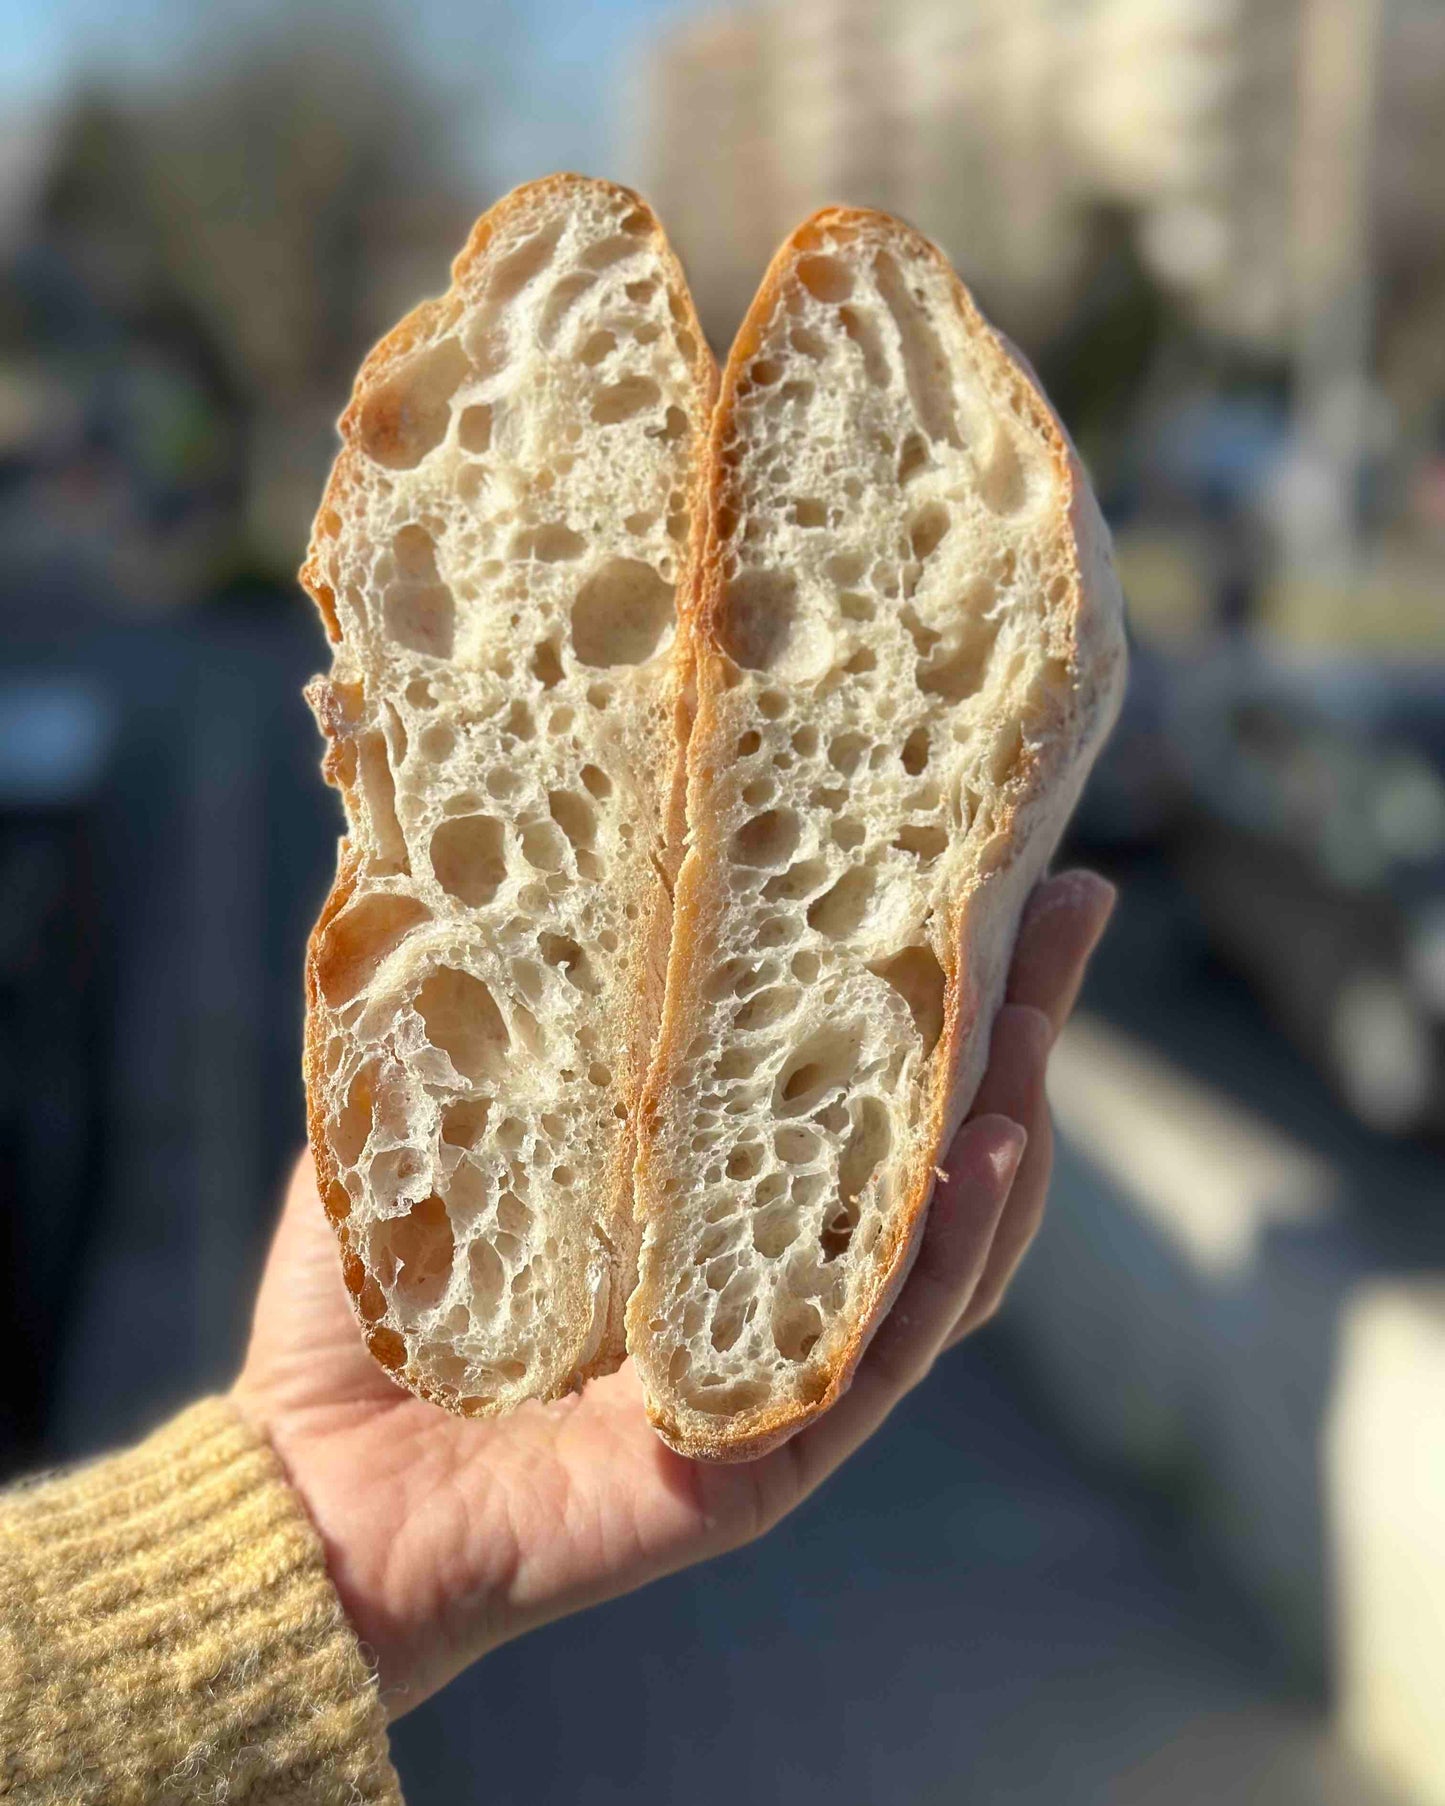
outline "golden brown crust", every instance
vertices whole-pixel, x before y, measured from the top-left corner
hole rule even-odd
[[[300,581],[317,606],[332,644],[342,639],[334,599],[323,565],[329,523],[360,485],[362,415],[373,444],[378,430],[375,408],[388,382],[414,349],[455,324],[465,305],[463,284],[494,238],[519,219],[542,211],[580,188],[603,192],[638,210],[648,223],[648,242],[664,270],[675,314],[697,347],[691,368],[702,415],[709,413],[719,377],[694,309],[681,265],[647,203],[630,188],[562,172],[514,189],[478,219],[452,266],[452,288],[441,298],[424,301],[401,320],[364,359],[338,428],[343,441],[321,499]],[[304,974],[307,1004],[303,1059],[308,1131],[320,1192],[339,1243],[344,1275],[357,1319],[373,1355],[401,1383],[436,1404],[460,1413],[460,1396],[428,1383],[405,1359],[400,1336],[366,1321],[358,1303],[367,1276],[346,1229],[347,1198],[327,1139],[321,1097],[325,1058],[319,1031],[319,961],[325,928],[350,899],[359,875],[359,859],[345,839],[340,843],[337,875],[308,943]],[[619,1227],[633,1225],[632,1182],[636,1133],[636,1108],[661,1003],[671,922],[671,878],[680,859],[683,821],[680,783],[669,785],[661,860],[637,954],[628,1025],[629,1052],[624,1085],[632,1107],[605,1180],[608,1220]],[[678,595],[679,622],[671,681],[673,692],[658,753],[661,763],[682,772],[691,658],[682,619],[692,612],[691,597],[700,556],[707,484],[706,460],[699,456],[689,486],[690,537]],[[616,1247],[607,1325],[595,1354],[555,1388],[554,1397],[618,1366],[625,1355],[624,1315],[641,1229],[634,1230],[627,1245]],[[309,690],[326,742],[322,773],[342,790],[350,816],[355,810],[355,754],[342,686],[322,678]]]
[[[777,251],[734,341],[723,371],[710,445],[707,535],[694,610],[687,622],[696,669],[697,709],[687,750],[689,820],[705,807],[708,782],[722,748],[714,743],[714,701],[728,685],[732,662],[726,653],[724,556],[730,521],[728,447],[737,385],[761,348],[762,336],[798,258],[828,236],[857,231],[887,234],[909,255],[932,262],[945,273],[972,340],[1007,378],[1011,402],[1049,447],[1059,486],[1057,540],[1068,547],[1070,588],[1066,612],[1074,631],[1060,652],[1085,685],[1113,693],[1111,702],[1087,693],[1076,697],[1071,720],[1052,723],[1042,751],[1032,754],[1024,798],[1002,817],[990,879],[1005,878],[1019,831],[1019,817],[1054,787],[1061,791],[1066,816],[1085,764],[1112,712],[1122,670],[1122,641],[1110,672],[1085,670],[1083,625],[1096,605],[1086,591],[1079,551],[1093,531],[1104,532],[1076,456],[1057,417],[1004,339],[982,318],[967,289],[937,247],[904,223],[870,209],[828,208],[806,220]],[[759,1458],[827,1410],[845,1391],[869,1342],[900,1289],[915,1257],[940,1159],[972,1097],[959,1096],[960,1055],[977,1028],[981,1000],[970,986],[970,956],[981,883],[951,899],[945,950],[944,1023],[932,1069],[931,1091],[904,1188],[904,1199],[880,1240],[871,1299],[852,1317],[846,1342],[811,1379],[807,1397],[759,1407],[702,1429],[694,1412],[686,1424],[649,1392],[649,1418],[664,1441],[679,1454],[726,1463]],[[652,1067],[643,1093],[637,1175],[638,1209],[662,1189],[653,1173],[658,1115],[693,1031],[680,985],[672,985],[665,1000]],[[707,952],[709,917],[721,904],[699,861],[684,866],[675,898],[671,970],[678,974]],[[634,1341],[645,1333],[640,1298],[628,1325]],[[1117,637],[1117,620],[1110,618],[1106,629]],[[1102,580],[1113,582],[1105,557]]]

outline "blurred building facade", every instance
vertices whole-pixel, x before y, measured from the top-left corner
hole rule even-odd
[[[1065,328],[1087,284],[1089,223],[1105,208],[1124,212],[1147,273],[1199,331],[1289,366],[1318,429],[1347,463],[1359,451],[1361,378],[1375,371],[1416,433],[1437,418],[1445,391],[1440,354],[1422,321],[1445,302],[1445,160],[1440,153],[1445,90],[1445,9],[1423,0],[760,0],[684,23],[662,42],[651,61],[651,186],[692,274],[709,335],[725,345],[769,251],[807,210],[832,202],[883,206],[911,218],[943,244],[989,306],[1033,350]]]

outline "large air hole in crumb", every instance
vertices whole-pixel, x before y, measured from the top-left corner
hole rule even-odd
[[[995,514],[1006,516],[1018,514],[1030,499],[1028,477],[1014,440],[1002,424],[996,425],[993,443],[986,463],[979,473],[978,490],[985,504]]]
[[[397,1198],[414,1194],[415,1184],[426,1169],[426,1163],[415,1147],[388,1147],[375,1155],[367,1169],[367,1189],[372,1195],[372,1201],[385,1210],[396,1204]]]
[[[589,269],[603,271],[639,251],[639,246],[625,229],[623,232],[594,242],[582,255],[581,262]]]
[[[941,640],[942,635],[925,624],[911,605],[905,603],[900,610],[899,618],[908,633],[919,656],[926,657]]]
[[[815,1159],[819,1152],[819,1141],[812,1130],[800,1124],[787,1124],[778,1128],[774,1133],[774,1151],[780,1161],[788,1165],[803,1165]]]
[[[457,1072],[471,1081],[503,1077],[510,1041],[508,1029],[489,988],[479,979],[463,971],[443,965],[432,972],[415,995],[415,1006],[425,1025],[427,1039],[449,1057]]]
[[[557,646],[553,641],[547,640],[539,643],[534,649],[531,661],[531,671],[545,689],[553,688],[563,679],[564,672]],[[553,732],[557,731],[554,718]]]
[[[828,867],[824,861],[815,859],[798,862],[769,880],[764,886],[761,895],[768,901],[800,901],[820,888],[828,877]]]
[[[904,769],[911,776],[917,776],[927,767],[930,755],[930,738],[926,728],[920,727],[913,730],[906,739],[900,755]]]
[[[530,559],[545,563],[570,562],[580,557],[587,547],[583,536],[560,522],[546,522],[519,531],[513,536],[508,549],[512,558],[525,560]]]
[[[852,293],[854,284],[852,272],[839,259],[823,254],[812,254],[800,258],[796,267],[799,280],[807,291],[817,299],[825,303],[836,303],[846,300]]]
[[[531,709],[520,700],[513,700],[501,724],[501,732],[523,742],[533,739],[536,733],[536,722]]]
[[[801,680],[826,666],[831,653],[831,639],[821,622],[805,616],[800,609],[797,581],[792,572],[756,569],[742,572],[729,582],[717,623],[718,638],[724,652],[739,666]]]
[[[734,1045],[726,1048],[718,1055],[714,1068],[715,1078],[724,1083],[748,1078],[753,1075],[762,1056],[757,1049]]]
[[[385,591],[383,606],[385,630],[389,638],[412,651],[439,658],[449,658],[453,652],[455,632],[455,602],[450,590],[441,584],[418,585],[399,584]]]
[[[861,1047],[856,1032],[830,1027],[814,1033],[789,1056],[778,1075],[774,1104],[775,1114],[781,1117],[800,1117],[816,1109],[831,1092],[848,1086],[856,1070]]]
[[[791,1362],[801,1362],[812,1352],[822,1332],[822,1317],[816,1304],[808,1300],[790,1298],[781,1293],[773,1305],[772,1336],[779,1355]]]
[[[713,1387],[703,1382],[688,1396],[694,1409],[707,1415],[737,1416],[761,1405],[769,1395],[766,1381],[759,1380],[739,1380],[729,1384],[718,1383]]]
[[[358,770],[378,848],[371,868],[382,876],[410,872],[406,843],[397,814],[395,782],[386,741],[380,731],[363,735],[358,742]]]
[[[801,1001],[801,993],[793,986],[772,986],[758,992],[743,1002],[734,1013],[734,1028],[740,1032],[749,1032],[772,1027],[793,1013]]]
[[[925,1058],[931,1054],[940,1036],[944,1018],[945,976],[931,946],[919,945],[906,948],[889,959],[872,964],[870,969],[889,983],[904,998],[922,1040]]]
[[[406,1359],[406,1343],[398,1333],[388,1328],[369,1330],[366,1338],[369,1351],[377,1362],[389,1371],[398,1371],[404,1366]]]
[[[604,771],[592,764],[582,766],[580,775],[584,786],[593,797],[599,800],[603,800],[610,796],[613,788],[611,780]]]
[[[478,1238],[471,1243],[468,1253],[468,1262],[473,1312],[476,1319],[485,1322],[494,1315],[501,1301],[505,1280],[505,1273],[501,1260],[492,1246],[484,1239]]]
[[[394,1290],[415,1308],[427,1308],[439,1301],[449,1282],[454,1254],[454,1237],[445,1204],[433,1193],[414,1204],[406,1214],[372,1226],[372,1262],[380,1272],[385,1262],[394,1263]]]
[[[550,265],[562,230],[561,219],[551,223],[498,259],[493,266],[487,286],[487,298],[495,305],[506,304]]]
[[[946,832],[943,828],[930,824],[906,824],[900,830],[893,844],[900,850],[909,853],[925,865],[932,864],[945,850],[948,840]]]
[[[375,1063],[362,1067],[353,1080],[345,1104],[328,1126],[328,1139],[339,1163],[344,1167],[353,1166],[362,1153],[372,1126],[376,1073]]]
[[[870,743],[863,735],[852,732],[844,732],[835,736],[830,742],[828,749],[829,762],[844,776],[851,776],[858,766],[864,753],[868,750]]]
[[[884,1161],[891,1146],[891,1128],[886,1110],[878,1099],[866,1096],[857,1101],[852,1127],[840,1158],[838,1177],[839,1201],[822,1234],[822,1250],[825,1261],[832,1261],[845,1252],[851,1243],[860,1213],[859,1202],[864,1191]]]
[[[999,734],[988,756],[987,771],[990,781],[997,786],[1009,781],[1013,775],[1023,749],[1023,738],[1021,728],[1016,721]]]
[[[958,447],[961,443],[950,364],[923,304],[915,297],[893,258],[882,250],[874,258],[874,276],[897,329],[908,391],[919,421],[928,438]]]
[[[899,449],[898,462],[898,479],[900,483],[906,485],[922,472],[931,462],[927,441],[919,434],[915,432],[906,435]]]
[[[550,289],[538,323],[538,337],[544,345],[551,345],[557,336],[559,329],[581,298],[595,284],[596,276],[589,271],[574,270],[562,276]]]
[[[855,933],[867,917],[875,890],[875,874],[868,866],[855,866],[848,869],[831,888],[810,905],[806,916],[809,926],[829,939],[840,939]]]
[[[637,560],[612,558],[581,586],[572,609],[573,651],[586,666],[639,665],[658,651],[673,621],[674,591],[650,565]]]
[[[491,405],[479,403],[468,407],[461,413],[458,429],[458,441],[463,450],[474,455],[485,453],[490,448],[493,424],[493,411]]]
[[[552,822],[532,822],[522,828],[520,837],[523,856],[535,869],[548,873],[561,871],[565,858],[564,841]]]
[[[741,1181],[753,1178],[760,1172],[764,1157],[763,1149],[757,1143],[745,1143],[734,1147],[727,1157],[725,1169],[727,1177],[732,1180]]]
[[[621,378],[616,382],[599,390],[593,401],[591,412],[593,420],[600,425],[617,424],[657,405],[662,396],[657,383],[645,376],[633,374]]]
[[[925,563],[949,532],[951,523],[948,511],[941,503],[933,502],[928,504],[917,512],[909,522],[909,538],[913,557]]]
[[[783,946],[796,939],[801,931],[801,925],[789,916],[773,916],[759,924],[756,935],[756,946],[764,949]]]
[[[578,353],[579,359],[583,364],[592,367],[602,363],[610,353],[616,349],[617,341],[613,333],[605,329],[594,332],[585,340]]]
[[[480,1142],[485,1132],[491,1107],[491,1099],[486,1097],[455,1100],[443,1110],[441,1121],[442,1140],[449,1145],[464,1147],[474,1147]]]
[[[351,1001],[371,981],[381,963],[398,947],[410,930],[429,917],[429,911],[413,898],[392,894],[377,894],[356,901],[332,920],[322,938],[315,964],[316,975],[327,1003],[336,1009]]]
[[[362,450],[377,463],[392,469],[413,468],[443,440],[450,420],[450,398],[470,369],[467,357],[458,341],[449,338],[412,355],[362,400],[357,417],[357,435]]]
[[[477,814],[447,818],[434,831],[429,849],[432,868],[438,884],[450,895],[470,907],[480,907],[492,901],[505,878],[506,870],[503,823],[489,816]]]
[[[600,989],[600,984],[582,947],[570,937],[548,932],[539,935],[538,945],[544,959],[550,965],[560,969],[567,980],[574,988],[586,994],[596,994]]]
[[[499,1195],[496,1206],[496,1218],[499,1229],[505,1233],[520,1238],[527,1234],[533,1224],[533,1213],[513,1191],[507,1190]]]
[[[946,702],[956,703],[976,694],[980,688],[998,636],[1000,621],[979,618],[965,624],[952,643],[940,646],[916,667],[918,687],[923,693],[937,696]]]
[[[839,318],[848,337],[858,348],[862,358],[866,380],[877,387],[884,387],[889,379],[889,366],[881,338],[873,321],[855,308],[845,307],[840,310]]]
[[[515,959],[510,962],[509,971],[514,987],[527,1003],[534,1008],[541,1000],[543,984],[540,968],[532,961],[525,959]]]
[[[750,868],[767,869],[785,865],[797,847],[801,831],[799,820],[793,811],[785,809],[770,809],[754,817],[737,830],[732,839],[731,854],[736,863]]]
[[[710,1329],[710,1340],[715,1351],[722,1353],[734,1346],[745,1324],[745,1314],[756,1284],[756,1277],[744,1268],[733,1276],[718,1296]]]
[[[596,817],[592,805],[585,797],[569,791],[551,791],[548,798],[550,813],[574,849],[589,848],[594,844],[596,831]]]
[[[769,1259],[775,1259],[796,1241],[801,1231],[801,1211],[791,1200],[785,1198],[758,1211],[753,1220],[752,1243],[757,1252]]]

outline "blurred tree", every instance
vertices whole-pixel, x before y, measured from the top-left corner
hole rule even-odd
[[[110,529],[120,578],[126,515],[155,521],[157,484],[214,490],[224,472],[230,501],[207,529],[212,578],[237,567],[278,579],[295,569],[334,443],[333,425],[363,351],[420,294],[437,291],[475,208],[462,194],[444,106],[412,66],[402,41],[364,10],[341,31],[310,14],[275,17],[248,41],[218,35],[162,85],[123,102],[103,90],[77,94],[60,126],[29,242],[17,258],[31,302],[0,322],[13,350],[42,351],[58,387],[78,396],[92,446],[98,416],[111,423],[99,433],[133,492]],[[151,543],[127,588],[174,593],[177,583],[150,580],[145,559],[164,555]],[[197,558],[189,557],[179,589],[197,589]]]
[[[439,287],[472,210],[460,197],[443,108],[411,66],[404,47],[378,20],[349,14],[344,33],[314,15],[293,16],[244,46],[220,44],[146,121],[147,191],[161,257],[178,286],[212,324],[243,390],[254,398],[247,490],[247,540],[262,564],[289,568],[297,559],[333,442],[331,428],[361,354],[409,302]]]

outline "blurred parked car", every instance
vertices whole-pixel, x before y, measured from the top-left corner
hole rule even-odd
[[[1237,673],[1196,693],[1179,726],[1190,797],[1179,842],[1181,869],[1217,950],[1252,981],[1282,1026],[1323,1069],[1356,1116],[1378,1130],[1398,1134],[1445,1129],[1445,772],[1439,758],[1445,701],[1437,685],[1431,708],[1381,708],[1379,691],[1312,682],[1307,696],[1279,678]]]

